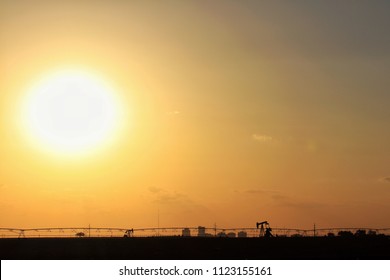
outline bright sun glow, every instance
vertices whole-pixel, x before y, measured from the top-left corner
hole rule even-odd
[[[112,137],[118,121],[118,105],[115,101],[115,94],[112,88],[100,78],[83,71],[71,70],[64,70],[48,76],[30,90],[25,103],[25,122],[33,137],[37,139],[46,149],[48,148],[53,152],[69,154],[78,154],[86,152],[97,147]]]

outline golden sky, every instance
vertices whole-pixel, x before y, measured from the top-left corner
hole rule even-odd
[[[192,226],[251,227],[258,221],[268,220],[273,227],[311,228],[314,222],[319,227],[388,227],[390,222],[390,32],[389,2],[385,1],[342,3],[323,1],[229,1],[46,1],[0,0],[0,227],[58,227],[91,225],[97,227],[152,227],[157,225],[157,213],[160,212],[160,226]],[[105,141],[90,153],[57,151],[34,138],[28,127],[29,120],[24,117],[23,108],[34,85],[58,71],[69,68],[91,73],[112,88],[111,96],[119,105],[115,120],[116,129],[105,135]]]

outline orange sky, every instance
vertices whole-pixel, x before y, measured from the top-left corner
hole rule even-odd
[[[383,0],[370,3],[357,1],[353,4],[299,1],[274,4],[257,1],[54,1],[1,0],[0,8],[0,227],[58,227],[75,226],[152,227],[157,225],[157,213],[160,212],[160,226],[213,226],[215,222],[222,227],[252,227],[257,221],[268,220],[273,227],[311,228],[314,222],[319,227],[388,227],[390,219],[390,114],[389,73],[390,67],[389,4]],[[107,144],[88,155],[59,156],[31,140],[21,117],[22,105],[29,89],[36,81],[52,72],[69,66],[97,73],[112,85],[124,111],[117,120],[121,127]]]

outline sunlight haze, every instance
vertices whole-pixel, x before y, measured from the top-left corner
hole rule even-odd
[[[319,227],[390,227],[390,78],[390,32],[389,1],[356,1],[352,2],[306,1],[48,1],[0,0],[0,226],[21,228],[83,226],[133,228],[187,226],[255,227],[256,222],[267,220],[273,227],[312,228],[314,223]],[[57,99],[49,102],[56,92]]]

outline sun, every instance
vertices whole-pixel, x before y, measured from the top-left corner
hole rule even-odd
[[[48,149],[52,152],[64,154],[81,154],[86,153],[102,145],[112,137],[117,127],[119,108],[118,103],[115,99],[115,93],[112,87],[100,77],[92,74],[86,71],[76,70],[61,70],[46,76],[29,90],[24,103],[24,121],[31,136],[43,148]]]

